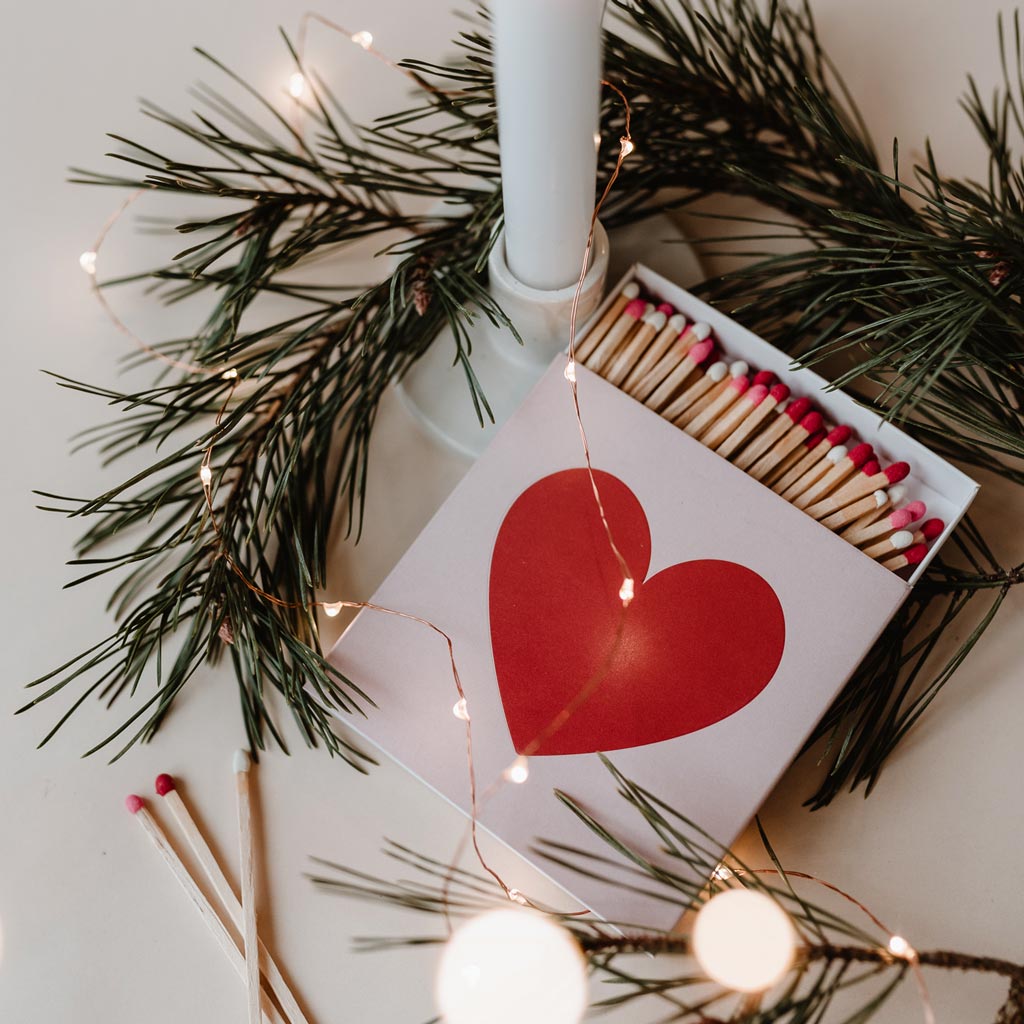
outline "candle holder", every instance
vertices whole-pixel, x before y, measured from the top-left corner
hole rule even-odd
[[[507,265],[503,230],[492,249],[488,264],[490,293],[515,325],[523,341],[520,345],[508,329],[496,326],[481,314],[473,334],[472,367],[495,418],[481,427],[472,403],[466,399],[464,376],[453,371],[454,339],[446,328],[398,384],[398,390],[408,408],[434,437],[463,455],[475,459],[545,371],[554,355],[568,345],[570,315],[577,284],[553,291],[533,289],[515,278]],[[596,224],[590,264],[580,295],[576,324],[581,328],[602,300],[609,262],[609,241],[603,226]]]

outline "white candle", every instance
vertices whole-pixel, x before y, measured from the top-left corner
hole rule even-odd
[[[505,258],[513,276],[529,287],[550,291],[570,286],[579,276],[595,198],[596,160],[595,134],[599,124],[602,0],[493,0],[491,7],[494,25],[496,85],[505,224]]]

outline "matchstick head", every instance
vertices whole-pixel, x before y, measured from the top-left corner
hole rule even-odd
[[[736,392],[740,395],[742,395],[747,391],[750,386],[750,380],[745,376],[737,376],[729,383],[728,387]]]
[[[672,318],[676,313],[674,307],[667,303],[661,303],[656,308],[657,311],[662,313],[667,318]]]
[[[714,350],[714,343],[710,338],[699,342],[692,347],[686,355],[694,365],[698,365],[705,361]],[[716,379],[724,379],[727,369],[724,363],[716,364],[721,367],[721,376]],[[709,370],[709,375],[711,370],[715,368],[713,365]]]
[[[894,550],[902,550],[907,548],[913,543],[914,535],[910,531],[902,530],[893,533],[889,539],[890,544]]]
[[[790,394],[790,388],[784,384],[779,383],[772,386],[769,391],[770,397],[778,404],[787,400]]]
[[[877,474],[882,470],[877,459],[871,458],[860,467],[863,474],[868,477],[871,477]]]
[[[882,471],[888,480],[890,485],[897,483],[905,478],[909,475],[910,469],[909,464],[905,462],[896,462],[887,467]]]
[[[155,792],[161,797],[176,789],[175,781],[171,775],[163,773],[156,777],[154,785]]]
[[[861,468],[872,458],[873,452],[873,447],[867,443],[860,443],[850,450],[848,456],[851,462],[855,468]]]
[[[845,445],[852,435],[852,431],[850,427],[845,425],[839,425],[831,430],[825,437],[831,446]]]
[[[763,370],[756,373],[751,384],[755,386],[763,385],[766,389],[770,388],[778,379],[774,372]]]
[[[633,281],[624,285],[621,291],[622,296],[628,299],[633,299],[640,295],[640,289],[637,282]]]
[[[927,541],[932,541],[941,535],[945,528],[945,522],[938,518],[933,518],[926,521],[921,527],[921,532]]]
[[[808,413],[799,419],[799,426],[813,436],[817,438],[815,444],[819,443],[823,436],[821,431],[822,423],[822,417],[820,413],[813,411]],[[787,409],[787,415],[790,410]],[[793,405],[797,404],[794,401]]]
[[[919,500],[915,500],[907,505],[905,511],[911,514],[911,521],[915,522],[922,518],[926,512],[927,508],[924,502]],[[896,488],[890,488],[890,496]],[[901,485],[895,485],[902,489]]]
[[[828,451],[826,457],[833,465],[837,464],[847,457],[849,453],[845,445],[837,445]]]
[[[928,551],[927,545],[922,543],[909,548],[903,552],[903,557],[906,561],[908,565],[918,565],[924,558]]]
[[[712,382],[717,383],[723,381],[728,373],[728,365],[723,361],[717,361],[708,368],[706,375]],[[691,358],[693,350],[690,351]]]
[[[907,509],[899,509],[890,514],[888,518],[890,526],[896,530],[902,530],[914,521],[912,513]]]
[[[824,440],[826,436],[824,431],[819,430],[808,437],[804,443],[805,446],[809,449],[813,449]]]
[[[247,751],[238,748],[233,755],[233,769],[235,773],[241,773],[248,772],[251,764],[251,760]]]
[[[756,407],[763,402],[769,393],[768,389],[763,385],[757,385],[750,388],[745,395],[745,400],[751,405]]]
[[[873,497],[877,508],[882,508],[887,504],[889,500],[887,492],[882,489],[878,489],[873,492]]]
[[[901,484],[896,484],[888,489],[890,503],[894,506],[903,501],[907,494],[907,488]],[[920,518],[918,515],[916,518]]]
[[[128,811],[133,815],[138,813],[145,805],[143,798],[135,794],[130,794],[125,799],[125,805]]]
[[[634,319],[639,319],[644,316],[648,305],[643,299],[637,298],[629,302],[625,308],[624,313]]]
[[[711,336],[711,329],[710,325],[704,322],[695,322],[690,329],[695,337],[698,341],[702,341]]]
[[[786,409],[785,413],[794,423],[798,422],[810,412],[812,405],[811,400],[805,397],[801,397],[794,400]],[[819,416],[818,424],[812,429],[816,431],[820,429],[821,421]]]
[[[681,314],[677,313],[669,317],[667,326],[671,328],[680,335],[686,332],[686,318]]]
[[[729,373],[734,378],[746,377],[750,368],[748,363],[743,360],[736,360],[729,365]]]
[[[665,313],[657,310],[647,313],[643,317],[643,321],[657,331],[662,330],[666,324],[667,318]]]

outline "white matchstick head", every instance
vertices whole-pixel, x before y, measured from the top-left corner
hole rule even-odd
[[[748,373],[750,368],[748,363],[743,360],[737,360],[730,364],[729,369],[730,375],[734,378],[745,377]]]
[[[643,318],[644,322],[652,326],[655,330],[660,331],[665,325],[667,321],[666,315],[660,311],[656,310],[646,314]]]
[[[728,372],[728,365],[723,361],[717,361],[708,368],[706,375],[710,380],[716,383],[720,382],[725,379]]]
[[[894,533],[890,536],[889,541],[894,550],[902,550],[909,547],[914,539],[914,534],[906,530],[902,530]]]
[[[894,506],[905,499],[907,492],[907,488],[901,484],[894,484],[888,491],[890,501]]]
[[[711,326],[704,322],[695,322],[691,328],[692,333],[698,341],[702,341],[709,337],[711,333]]]
[[[848,449],[843,445],[836,445],[827,452],[826,457],[832,464],[837,464],[843,460],[848,455]]]
[[[239,749],[235,751],[233,758],[233,769],[235,773],[239,773],[248,772],[251,764],[251,760],[247,751]]]
[[[635,282],[629,282],[622,288],[621,293],[622,296],[628,299],[634,299],[639,295],[640,291],[639,285]]]
[[[880,489],[873,492],[873,497],[875,501],[876,507],[880,508],[886,505],[889,500],[889,496],[885,490]]]
[[[677,313],[668,318],[668,325],[674,332],[682,333],[686,325],[686,318],[681,314]]]

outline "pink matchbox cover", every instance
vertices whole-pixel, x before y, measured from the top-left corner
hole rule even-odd
[[[615,792],[597,751],[606,752],[618,769],[729,845],[744,827],[911,587],[706,447],[583,367],[577,369],[582,412],[612,533],[635,581],[635,598],[624,616],[618,593],[623,574],[606,540],[583,465],[578,431],[563,371],[564,357],[558,357],[371,599],[373,603],[427,619],[451,635],[471,717],[479,787],[486,789],[520,753],[530,753],[528,784],[500,786],[480,812],[480,824],[526,858],[539,837],[605,855],[608,848],[558,802],[552,790],[562,789],[611,830],[658,858],[655,836]],[[469,814],[465,724],[451,713],[457,697],[446,646],[438,634],[411,621],[363,610],[337,643],[330,659],[377,703],[365,720],[342,720],[462,810]],[[536,865],[587,907],[607,919],[669,928],[678,909],[641,894],[540,860]]]

